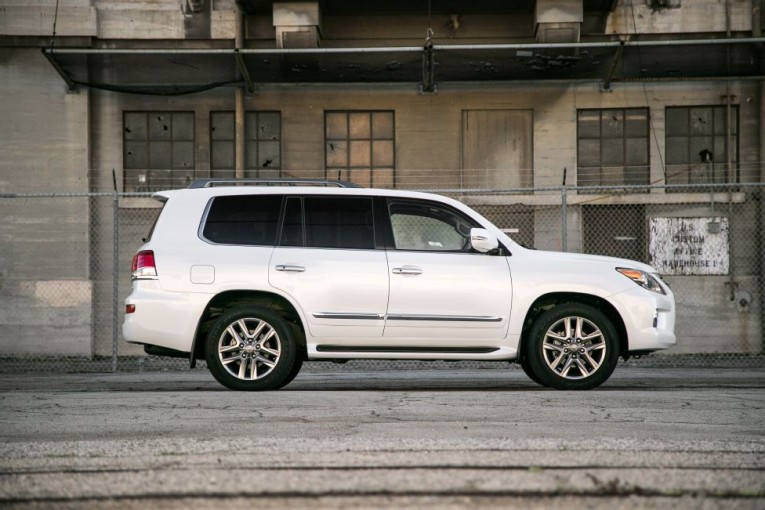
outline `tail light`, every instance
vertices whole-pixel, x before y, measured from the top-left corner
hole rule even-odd
[[[144,250],[139,252],[133,257],[132,266],[132,279],[156,279],[158,275],[156,268],[154,254],[152,250]]]

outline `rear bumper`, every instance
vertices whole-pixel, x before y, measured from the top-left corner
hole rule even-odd
[[[135,305],[135,313],[125,314],[122,331],[126,342],[148,345],[153,345],[190,353],[199,318],[211,296],[207,294],[167,292],[161,289],[158,281],[145,280],[133,282],[133,290],[125,301],[126,305],[130,304]]]

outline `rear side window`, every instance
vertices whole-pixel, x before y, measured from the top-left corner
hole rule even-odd
[[[373,218],[373,199],[364,197],[351,198],[341,197],[304,197],[306,246],[321,248],[369,249],[375,249]]]
[[[282,196],[247,195],[245,196],[224,196],[214,198],[209,210],[202,234],[204,238],[214,243],[259,246],[267,246],[275,244],[281,206]]]
[[[304,246],[303,224],[302,201],[301,197],[287,197],[280,244],[282,246],[289,246],[300,247]]]

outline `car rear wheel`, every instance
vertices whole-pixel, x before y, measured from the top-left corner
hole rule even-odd
[[[261,391],[278,389],[294,378],[299,367],[296,344],[289,327],[282,318],[271,310],[254,306],[240,306],[226,312],[220,316],[208,334],[206,345],[206,358],[209,369],[215,378],[226,387],[235,390]]]
[[[529,367],[543,385],[564,390],[583,390],[595,388],[607,380],[615,369],[619,355],[619,343],[615,329],[609,319],[600,311],[593,307],[578,303],[568,303],[553,307],[545,312],[536,320],[530,332],[527,352]]]

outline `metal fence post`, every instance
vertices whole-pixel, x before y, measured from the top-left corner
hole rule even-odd
[[[758,298],[760,305],[760,321],[761,343],[763,349],[765,352],[765,235],[763,235],[763,228],[765,228],[765,194],[761,188],[755,190],[752,195],[756,202],[755,215],[756,213],[755,226],[756,245],[759,246],[759,252],[755,254],[755,258],[758,262],[759,277]]]
[[[112,372],[117,372],[118,346],[118,320],[119,308],[118,304],[119,298],[119,197],[117,189],[116,176],[115,170],[112,169],[114,189],[113,200],[113,274],[112,284],[113,286],[112,293]]]
[[[567,186],[564,184],[561,188],[561,226],[562,230],[561,239],[561,251],[567,251]]]

